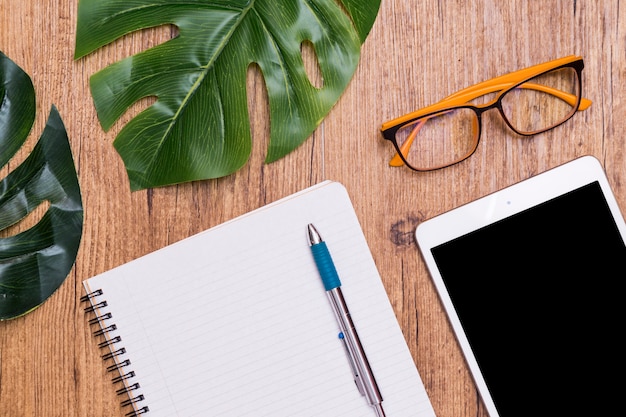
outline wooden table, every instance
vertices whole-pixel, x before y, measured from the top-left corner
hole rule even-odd
[[[27,156],[41,131],[52,103],[58,107],[68,131],[80,181],[85,212],[83,237],[75,267],[63,285],[42,307],[22,318],[0,323],[0,415],[8,417],[123,416],[126,411],[121,409],[79,302],[83,280],[325,179],[339,180],[347,187],[401,326],[438,417],[486,416],[413,238],[415,226],[426,219],[585,154],[595,155],[603,163],[622,210],[626,210],[626,9],[618,0],[538,1],[492,1],[383,0],[377,22],[364,45],[359,68],[343,97],[313,135],[296,151],[272,165],[263,165],[269,129],[262,78],[254,73],[249,80],[254,142],[252,158],[242,170],[225,178],[131,193],[123,164],[111,144],[118,131],[146,102],[142,103],[106,133],[99,127],[88,86],[89,76],[106,65],[169,38],[169,29],[135,33],[81,60],[73,61],[77,2],[64,0],[0,0],[0,49],[33,77],[38,101],[35,134],[2,176]],[[571,54],[584,56],[583,92],[594,104],[559,128],[532,138],[519,138],[506,129],[496,112],[488,112],[479,149],[470,159],[451,168],[424,174],[386,165],[393,149],[378,133],[382,122],[432,103],[464,87],[507,72]]]

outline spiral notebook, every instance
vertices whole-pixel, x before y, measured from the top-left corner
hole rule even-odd
[[[128,416],[231,416],[366,417],[375,414],[356,388],[344,347],[338,336],[337,324],[312,257],[307,239],[306,226],[313,222],[327,243],[342,281],[343,293],[382,394],[384,409],[389,417],[431,417],[435,414],[395,316],[347,192],[341,183],[326,181],[288,197],[84,281],[93,326],[114,384]]]

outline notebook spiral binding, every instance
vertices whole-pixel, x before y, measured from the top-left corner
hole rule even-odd
[[[140,384],[134,381],[136,375],[134,371],[127,369],[131,364],[130,359],[123,357],[126,353],[126,349],[120,346],[122,340],[121,336],[112,334],[117,330],[117,326],[111,322],[113,316],[111,312],[105,311],[108,305],[102,290],[98,289],[81,297],[80,301],[83,303],[88,302],[90,305],[84,309],[86,314],[95,314],[95,316],[88,321],[89,325],[93,325],[98,324],[100,328],[92,333],[96,337],[104,336],[105,340],[97,345],[101,349],[107,349],[107,352],[101,357],[105,361],[113,360],[115,362],[107,367],[107,372],[115,373],[118,375],[111,379],[114,385],[122,383],[123,387],[117,390],[116,394],[120,396],[125,395],[129,398],[120,402],[123,407],[132,406],[133,410],[125,415],[127,417],[135,417],[149,412],[149,407],[141,404],[146,399],[142,393],[137,395],[133,392],[140,389]]]

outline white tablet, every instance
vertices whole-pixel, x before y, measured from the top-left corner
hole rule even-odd
[[[607,415],[622,408],[623,388],[623,378],[625,350],[621,341],[624,327],[624,294],[622,281],[626,275],[626,225],[600,163],[593,157],[585,156],[421,223],[416,230],[417,242],[479,391],[490,417]]]

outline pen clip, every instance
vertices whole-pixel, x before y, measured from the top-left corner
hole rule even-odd
[[[361,396],[365,396],[365,388],[362,380],[360,376],[354,359],[350,353],[349,348],[348,350],[347,342],[342,331],[338,335],[339,339],[343,342],[344,347],[353,376],[354,381]]]

